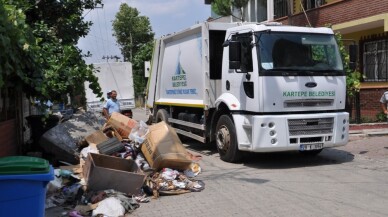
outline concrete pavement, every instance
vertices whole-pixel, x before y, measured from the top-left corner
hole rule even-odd
[[[385,126],[381,124],[361,124],[357,125],[351,125],[349,133],[350,138],[355,137],[359,137],[378,136],[383,136],[388,135],[388,125]]]
[[[272,217],[295,216],[301,217],[320,216],[346,216],[361,217],[368,216],[379,217],[388,216],[386,205],[388,201],[387,180],[388,175],[387,162],[387,150],[386,137],[379,137],[375,136],[351,142],[345,146],[332,149],[325,149],[320,155],[313,157],[301,157],[298,153],[254,154],[249,156],[242,164],[232,164],[221,161],[215,147],[203,146],[194,143],[186,144],[189,151],[195,151],[203,156],[201,162],[202,172],[196,179],[202,180],[206,183],[205,191],[173,196],[163,196],[158,199],[152,199],[150,203],[142,204],[140,208],[134,211],[130,216],[147,217],[163,216],[174,217],[218,216],[229,217],[239,216],[254,217]],[[375,147],[379,147],[379,153],[380,157],[369,155]],[[362,132],[362,135],[367,135],[372,131]]]

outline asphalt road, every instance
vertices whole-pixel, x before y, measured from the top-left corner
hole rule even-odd
[[[388,137],[353,137],[347,146],[334,149],[327,149],[321,152],[318,156],[312,157],[303,156],[298,153],[264,154],[249,154],[241,164],[232,164],[221,161],[215,147],[207,146],[191,140],[184,143],[187,149],[193,153],[204,156],[200,162],[202,172],[195,179],[205,181],[206,187],[202,192],[198,192],[172,196],[163,196],[148,203],[142,203],[140,208],[134,211],[130,216],[187,216],[253,216],[257,217],[294,216],[302,217],[306,216],[336,216],[340,217],[349,216],[377,216],[388,216]]]

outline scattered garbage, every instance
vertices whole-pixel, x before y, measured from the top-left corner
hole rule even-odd
[[[62,155],[68,155],[67,157],[56,155],[60,159],[73,164],[69,166],[62,166],[54,171],[55,177],[47,186],[46,208],[57,206],[66,207],[68,211],[64,215],[77,217],[84,216],[123,216],[140,207],[140,203],[146,203],[151,202],[151,198],[155,199],[164,195],[175,195],[202,191],[205,187],[205,183],[195,179],[201,172],[200,164],[201,156],[188,152],[182,144],[174,129],[162,122],[149,126],[142,121],[138,122],[118,113],[113,115],[107,122],[99,127],[92,127],[86,130],[83,134],[79,133],[83,138],[61,135],[68,138],[67,142],[73,142],[65,148],[62,140],[50,140],[50,145],[61,147],[57,150],[62,150]],[[58,133],[75,128],[63,127],[53,132]],[[74,156],[78,157],[77,162],[68,160]],[[67,122],[72,123],[71,119]],[[69,154],[70,150],[74,152]]]

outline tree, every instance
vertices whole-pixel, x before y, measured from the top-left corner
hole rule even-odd
[[[223,16],[232,16],[240,20],[244,21],[244,12],[243,8],[246,6],[249,1],[250,0],[214,0],[211,5],[213,11],[217,14]],[[240,17],[235,16],[233,12],[234,11],[233,8],[234,8],[238,9],[240,13]]]
[[[217,14],[223,16],[228,16],[232,15],[231,4],[231,0],[214,0],[213,2],[212,0],[211,6],[212,10]]]
[[[344,67],[344,70],[346,74],[346,85],[347,95],[350,97],[354,97],[356,93],[358,93],[359,92],[361,83],[362,75],[358,70],[351,70],[349,66],[349,64],[350,60],[348,51],[346,49],[344,44],[342,40],[342,36],[339,32],[334,35],[336,36],[336,40],[338,44]]]
[[[144,44],[136,54],[134,57],[133,62],[133,66],[136,71],[134,74],[133,78],[135,86],[135,93],[138,93],[138,95],[144,93],[147,82],[147,81],[144,76],[144,63],[145,61],[149,61],[152,57],[153,48],[154,44],[153,41],[149,41],[148,43]]]
[[[149,17],[144,16],[140,16],[139,11],[135,8],[130,7],[124,3],[120,5],[119,13],[118,11],[113,22],[113,28],[114,32],[113,34],[116,38],[117,42],[120,47],[121,51],[125,58],[125,60],[132,62],[133,57],[139,50],[143,45],[153,40],[154,34],[150,25]]]
[[[151,28],[149,18],[145,16],[140,16],[139,11],[135,8],[130,7],[124,3],[120,5],[119,13],[118,11],[113,22],[113,27],[114,35],[120,48],[125,60],[133,63],[133,71],[135,95],[138,96],[143,94],[146,84],[146,80],[144,76],[144,62],[151,59],[154,35]]]
[[[16,0],[12,1],[0,0],[0,26],[5,27],[0,35],[2,39],[0,45],[0,49],[9,51],[1,53],[0,72],[0,88],[9,83],[22,87],[27,95],[43,100],[49,99],[55,101],[66,101],[66,94],[77,94],[83,91],[83,83],[88,80],[91,84],[91,87],[96,94],[102,96],[101,90],[97,82],[97,78],[93,74],[93,66],[86,64],[80,51],[76,46],[78,39],[87,34],[92,23],[83,21],[82,14],[83,10],[88,9],[93,9],[101,0],[69,0],[65,1],[49,0],[42,1],[28,0]]]

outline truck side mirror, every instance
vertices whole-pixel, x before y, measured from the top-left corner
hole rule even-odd
[[[349,45],[349,58],[350,60],[349,67],[353,72],[356,68],[356,64],[358,57],[358,46],[356,45]]]
[[[229,69],[240,69],[241,65],[241,43],[237,41],[229,41]]]

